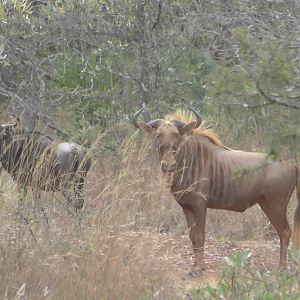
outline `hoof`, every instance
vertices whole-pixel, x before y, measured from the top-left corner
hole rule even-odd
[[[75,211],[77,212],[81,210],[83,208],[84,202],[83,200],[76,200],[75,205]]]
[[[194,267],[194,269],[189,272],[188,275],[190,277],[194,278],[198,278],[202,276],[205,269],[205,266],[196,266],[198,267]]]
[[[198,278],[202,276],[203,275],[203,271],[201,270],[193,270],[195,271],[190,271],[188,274],[189,277],[194,278]]]

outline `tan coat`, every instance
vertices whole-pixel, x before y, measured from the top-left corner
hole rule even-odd
[[[170,115],[163,119],[159,119],[146,123],[136,121],[142,110],[138,111],[133,117],[133,124],[151,134],[157,142],[162,171],[171,177],[171,192],[178,203],[182,208],[186,218],[189,229],[189,235],[192,242],[195,255],[195,266],[203,265],[203,258],[205,235],[205,224],[207,208],[228,210],[241,212],[258,203],[278,233],[280,240],[280,263],[285,265],[291,232],[286,216],[287,206],[293,192],[297,188],[298,205],[295,213],[293,241],[296,249],[300,249],[300,171],[299,166],[281,161],[272,161],[266,154],[250,152],[234,151],[226,147],[212,131],[204,127],[200,116],[194,109],[190,108],[196,117],[194,122],[191,117],[181,112]]]

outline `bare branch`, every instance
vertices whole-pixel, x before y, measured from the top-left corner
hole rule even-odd
[[[39,114],[39,116],[38,116],[41,121],[49,128],[58,132],[58,133],[62,133],[62,131],[54,120],[48,116],[44,114]]]
[[[300,106],[299,106],[292,104],[286,103],[279,100],[271,97],[266,94],[262,89],[259,82],[257,80],[256,82],[256,87],[260,94],[270,103],[267,104],[276,104],[285,107],[289,108],[294,109],[300,110]],[[254,108],[260,107],[262,107],[259,105],[256,107]]]

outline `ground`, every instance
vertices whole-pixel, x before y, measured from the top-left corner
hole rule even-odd
[[[202,283],[208,283],[212,286],[216,286],[219,278],[221,269],[225,264],[225,257],[229,255],[233,251],[250,251],[252,254],[249,260],[250,263],[258,267],[262,267],[271,270],[277,267],[279,262],[279,254],[280,248],[278,240],[268,240],[236,241],[222,241],[214,239],[211,237],[206,238],[205,255],[206,268],[200,278],[191,278],[185,277],[186,281],[186,286],[190,287],[201,280]],[[182,259],[178,264],[178,267],[187,274],[192,269],[193,263],[193,256],[190,241],[183,236],[178,245],[178,251],[181,251]]]

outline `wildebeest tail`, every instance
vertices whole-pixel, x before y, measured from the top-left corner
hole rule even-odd
[[[76,166],[78,171],[83,173],[85,174],[89,171],[91,164],[91,159],[88,154],[87,150],[83,148],[79,148],[81,149],[77,149],[77,155],[78,159],[77,162],[77,166]]]
[[[300,166],[296,166],[297,174],[296,192],[297,194],[297,207],[294,216],[294,223],[293,240],[293,244],[295,249],[300,250]]]

